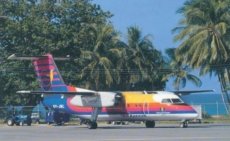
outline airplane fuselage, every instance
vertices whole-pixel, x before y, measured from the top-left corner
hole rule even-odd
[[[114,106],[108,107],[101,107],[97,119],[99,121],[148,121],[155,120],[153,121],[166,120],[188,120],[196,118],[198,115],[196,111],[189,105],[184,103],[178,96],[168,92],[160,92],[152,93],[148,94],[144,92],[121,92],[121,101]],[[69,97],[65,98],[60,95],[54,96],[48,96],[44,98],[43,104],[51,108],[62,110],[68,113],[72,114],[76,114],[79,118],[86,119],[90,119],[92,115],[93,107],[87,107],[72,105],[71,101],[74,97]]]

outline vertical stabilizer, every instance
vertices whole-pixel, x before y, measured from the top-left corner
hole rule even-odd
[[[41,88],[45,91],[67,91],[67,88],[63,80],[57,67],[55,63],[52,55],[50,54],[48,54],[43,56],[34,58],[33,61],[34,68],[37,75],[37,77],[40,83]]]

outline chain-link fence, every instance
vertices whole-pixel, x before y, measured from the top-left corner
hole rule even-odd
[[[229,114],[227,110],[226,104],[217,102],[215,103],[191,103],[191,105],[200,105],[202,110],[203,115],[211,117],[209,116],[220,116],[227,115]]]

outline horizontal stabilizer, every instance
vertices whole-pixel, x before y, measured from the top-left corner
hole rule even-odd
[[[10,60],[34,60],[40,58],[45,58],[48,56],[18,56],[15,54],[10,55],[7,59]],[[55,57],[54,60],[65,61],[66,60],[70,60],[69,56],[67,54],[67,57]]]
[[[59,94],[74,95],[85,95],[90,96],[98,94],[95,92],[69,92],[55,91],[27,91],[23,90],[21,91],[17,91],[17,93],[24,94],[39,94],[52,95]]]

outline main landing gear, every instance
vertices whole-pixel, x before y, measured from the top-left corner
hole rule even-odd
[[[155,126],[155,121],[145,121],[145,124],[146,128],[154,128]]]
[[[96,129],[97,127],[97,122],[95,122],[89,121],[87,124],[88,129]]]
[[[86,124],[89,130],[90,129],[96,129],[98,126],[96,121],[97,121],[98,114],[101,110],[101,108],[93,108],[92,114],[91,115],[91,119],[90,120],[86,120],[82,119],[80,124]]]

